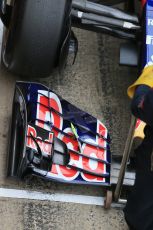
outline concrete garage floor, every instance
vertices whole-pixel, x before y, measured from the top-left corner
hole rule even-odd
[[[75,30],[79,41],[79,51],[75,65],[71,67],[67,67],[65,73],[61,77],[57,72],[47,79],[36,80],[47,85],[56,92],[82,109],[87,111],[97,117],[104,122],[108,128],[112,139],[111,149],[114,154],[122,154],[129,127],[130,120],[129,101],[126,95],[126,88],[134,81],[135,75],[135,70],[130,68],[118,66],[119,48],[119,41],[116,39],[90,32]],[[0,197],[0,230],[7,230],[22,229],[26,230],[30,229],[57,230],[87,230],[126,230],[127,226],[124,220],[122,211],[113,209],[109,211],[104,211],[102,207],[98,206],[58,202],[36,201],[17,199],[6,198]],[[98,187],[70,185],[51,182],[44,182],[43,180],[35,178],[28,178],[23,182],[12,181],[6,179],[7,139],[8,135],[9,121],[11,114],[11,103],[13,95],[13,88],[15,84],[15,80],[19,80],[20,78],[9,73],[1,65],[0,70],[0,160],[0,187],[20,189],[53,193],[81,194],[95,196],[102,196],[102,188]],[[2,34],[2,24],[0,30]]]

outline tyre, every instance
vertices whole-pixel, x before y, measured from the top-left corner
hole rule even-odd
[[[68,47],[70,35],[70,20],[71,0],[13,0],[12,9],[12,13],[10,23],[8,28],[6,28],[3,37],[2,61],[7,68],[11,71],[15,73],[23,76],[34,77],[45,77],[49,76],[53,69],[59,65],[60,59],[62,49],[66,53],[68,53]],[[67,47],[62,48],[66,43]]]

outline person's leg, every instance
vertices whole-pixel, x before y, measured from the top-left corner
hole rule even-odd
[[[132,189],[131,192],[128,197],[126,206],[124,210],[125,217],[126,221],[129,226],[131,230],[149,230],[153,229],[153,172],[151,172],[151,161],[152,147],[152,143],[149,141],[145,139],[141,145],[140,145],[136,151],[136,177],[135,184]]]

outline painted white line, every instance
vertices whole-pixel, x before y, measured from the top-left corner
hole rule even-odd
[[[54,194],[47,193],[43,193],[41,192],[24,190],[14,189],[0,188],[0,198],[6,198],[23,199],[34,200],[45,201],[60,202],[73,203],[91,205],[104,206],[104,197],[94,196],[76,195],[72,194],[68,194],[52,193]],[[119,204],[113,203],[112,206],[114,208],[123,208],[123,204]]]

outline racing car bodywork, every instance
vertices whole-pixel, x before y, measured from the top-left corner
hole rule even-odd
[[[16,84],[13,105],[13,113],[11,129],[9,155],[8,176],[22,178],[29,174],[37,175],[45,179],[71,183],[103,185],[110,185],[110,165],[111,159],[109,145],[110,141],[106,127],[98,120],[92,116],[76,107],[60,97],[48,88],[38,83],[33,83],[17,82]]]

